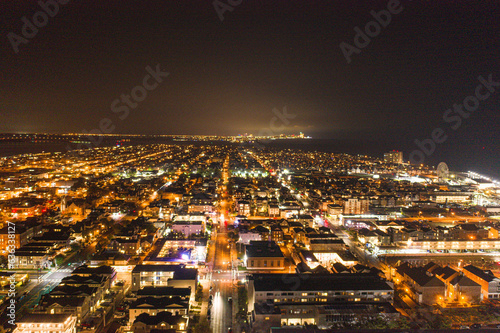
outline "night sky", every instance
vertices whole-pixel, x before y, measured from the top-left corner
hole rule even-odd
[[[402,1],[398,13],[392,14],[391,21],[347,62],[340,47],[342,42],[355,46],[355,27],[362,29],[375,18],[369,12],[387,10],[389,1],[294,1],[220,0],[221,4],[233,3],[221,21],[212,1],[97,1],[72,0],[60,7],[35,36],[18,45],[17,54],[8,38],[10,32],[22,37],[23,16],[31,22],[41,7],[36,1],[4,0],[1,4],[1,29],[0,132],[82,132],[98,128],[102,118],[110,119],[116,133],[167,134],[216,134],[225,135],[270,133],[273,125],[285,134],[303,132],[316,138],[332,138],[358,148],[362,154],[400,148],[407,154],[418,148],[413,141],[431,138],[434,129],[441,128],[447,137],[425,161],[450,160],[476,162],[492,170],[500,168],[499,127],[500,86],[479,104],[476,110],[455,129],[442,119],[446,111],[475,93],[479,76],[500,82],[500,1]],[[170,73],[129,111],[113,112],[111,105],[123,94],[129,95],[132,89],[142,85],[149,65],[153,70],[158,64],[161,70]],[[273,109],[282,110],[284,106],[295,117],[273,122]],[[115,109],[126,104],[118,100]]]

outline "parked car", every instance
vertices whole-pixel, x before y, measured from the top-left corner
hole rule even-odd
[[[474,324],[473,324],[469,327],[473,329],[477,329],[481,328],[481,324],[476,323]]]

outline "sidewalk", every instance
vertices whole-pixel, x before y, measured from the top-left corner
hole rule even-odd
[[[200,282],[203,287],[203,292],[202,303],[200,313],[200,321],[204,319],[206,319],[208,309],[208,305],[210,290],[209,291],[210,285],[210,280],[202,280],[204,281],[200,281]]]
[[[29,292],[38,285],[38,279],[36,282],[30,279],[28,283],[22,287],[20,288],[18,292],[21,294],[27,292]]]
[[[233,298],[232,307],[232,324],[233,332],[238,333],[240,332],[240,327],[237,322],[235,318],[238,311],[238,301],[239,303],[238,294],[238,287],[233,284],[232,291],[232,300]]]

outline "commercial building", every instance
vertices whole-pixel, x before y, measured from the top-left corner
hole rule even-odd
[[[197,269],[186,268],[182,265],[137,265],[132,271],[132,283],[131,288],[132,292],[137,292],[140,288],[148,286],[170,286],[186,288],[191,288],[192,294],[192,299],[194,299],[194,295],[197,279]]]
[[[249,269],[256,270],[284,270],[284,256],[279,246],[275,242],[271,241],[250,241],[250,244],[246,246],[245,256],[244,261],[245,266]]]
[[[254,274],[249,278],[248,287],[249,311],[253,311],[256,304],[297,304],[301,306],[311,303],[358,302],[392,302],[393,298],[393,289],[388,283],[377,276],[362,274],[341,274],[335,275],[327,274],[323,275],[301,274]]]
[[[399,243],[403,246],[409,249],[414,249],[426,251],[433,250],[440,250],[438,251],[450,250],[454,251],[461,250],[494,250],[500,248],[500,240],[498,239],[491,240],[487,239],[476,240],[452,239],[445,240],[436,240],[412,241],[410,240],[404,243]]]
[[[76,317],[69,314],[28,314],[16,321],[17,326],[13,333],[44,333],[48,332],[57,333],[76,333]]]
[[[204,223],[200,221],[187,221],[177,220],[173,223],[172,227],[172,231],[184,234],[187,237],[191,235],[192,234],[197,234],[204,233],[205,231],[204,227]]]
[[[466,203],[471,201],[472,200],[473,192],[460,192],[444,191],[441,191],[437,192],[433,192],[429,193],[429,198],[430,196],[431,200],[436,202],[437,203]]]

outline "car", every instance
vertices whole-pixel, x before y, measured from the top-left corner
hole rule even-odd
[[[500,324],[498,324],[497,323],[496,328],[500,328]]]
[[[473,324],[469,327],[473,329],[477,329],[481,328],[481,324],[476,323],[474,324]]]
[[[463,325],[458,328],[460,329],[471,329],[467,326],[465,326]]]

